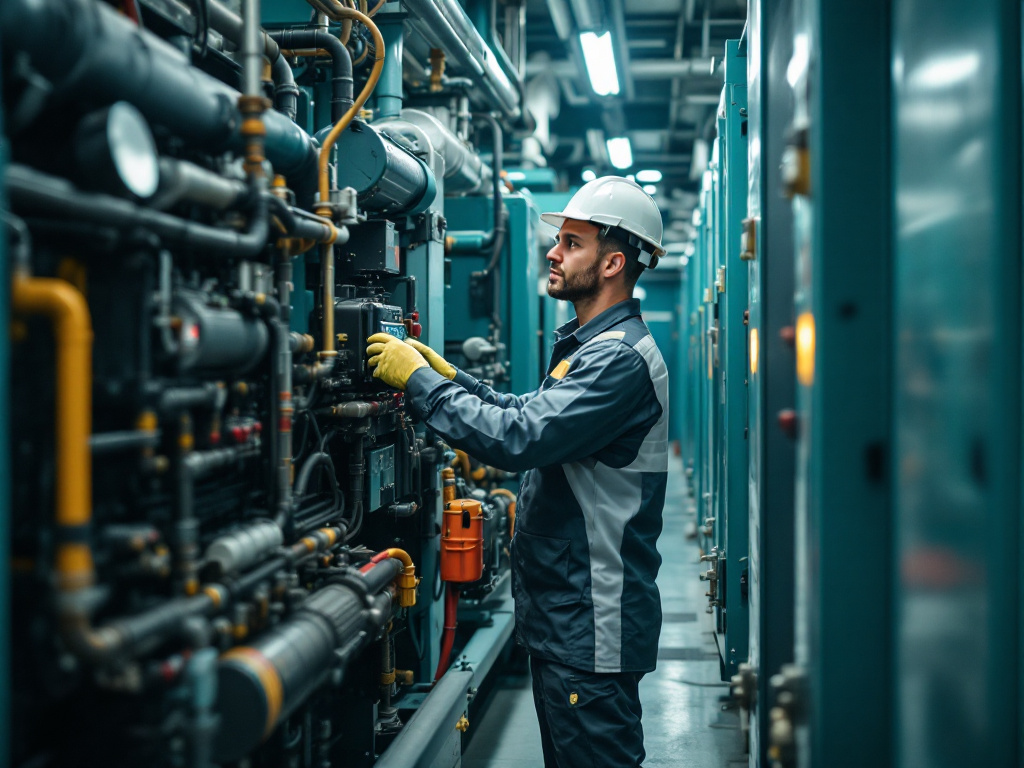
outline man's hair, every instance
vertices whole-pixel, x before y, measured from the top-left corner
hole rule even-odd
[[[639,260],[640,249],[617,238],[612,234],[604,234],[602,229],[598,234],[598,256],[602,257],[615,252],[621,252],[625,255],[624,278],[626,287],[630,289],[634,288],[640,276],[646,268]]]

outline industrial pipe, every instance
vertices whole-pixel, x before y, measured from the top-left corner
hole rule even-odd
[[[241,233],[201,224],[142,207],[123,199],[107,195],[82,193],[65,180],[12,163],[7,169],[5,181],[13,208],[40,215],[59,216],[64,219],[77,219],[114,228],[123,233],[130,233],[136,230],[148,230],[168,242],[224,258],[250,258],[257,255],[267,243],[268,227],[265,201],[259,196],[249,217],[249,230]]]
[[[338,38],[321,29],[304,29],[300,30],[283,30],[270,33],[270,37],[282,48],[287,50],[309,48],[316,50],[324,50],[331,59],[332,75],[331,121],[335,123],[342,119],[343,115],[353,105],[353,80],[351,54]]]
[[[394,548],[389,548],[375,555],[360,571],[364,572],[369,571],[376,564],[390,558],[399,560],[403,566],[403,571],[396,581],[398,589],[399,607],[413,607],[416,603],[416,588],[418,581],[415,575],[415,566],[409,554],[402,549]]]
[[[212,152],[243,148],[244,138],[238,129],[242,121],[236,106],[239,93],[216,79],[191,66],[185,54],[146,30],[138,27],[111,6],[89,0],[5,0],[0,5],[0,45],[9,55],[24,54],[29,65],[53,85],[55,101],[75,101],[87,97],[97,104],[108,104],[120,100],[130,101],[152,125],[161,126],[193,146]],[[286,116],[272,111],[265,116],[267,155],[277,171],[285,174],[300,200],[312,195],[309,185],[315,181],[316,150],[309,136]]]
[[[376,48],[375,53],[374,64],[366,83],[355,102],[330,131],[323,141],[318,161],[318,173],[320,201],[316,213],[330,216],[330,184],[328,167],[331,151],[337,139],[358,113],[373,90],[381,74],[385,57],[384,41],[378,28],[369,17],[353,9],[344,7],[335,0],[309,0],[310,4],[336,21],[342,21],[346,19],[357,20],[364,24],[371,33]]]
[[[518,92],[502,69],[496,57],[470,21],[456,0],[413,0],[404,4],[410,15],[407,23],[434,47],[442,48],[456,65],[467,71],[469,77],[494,108],[499,110],[505,118],[515,121],[521,116]]]
[[[44,316],[53,324],[56,344],[56,491],[55,512],[56,534],[55,570],[57,574],[58,610],[67,615],[78,615],[85,611],[84,592],[95,583],[95,571],[88,536],[92,516],[91,457],[89,448],[92,408],[92,326],[88,305],[81,293],[65,281],[47,278],[34,278],[19,270],[12,278],[12,309],[16,314]]]
[[[344,648],[347,660],[375,637],[391,614],[391,595],[388,590],[369,597],[349,581],[331,584],[311,594],[289,618],[248,645],[234,647],[221,657],[218,666],[218,690],[216,709],[221,718],[214,754],[216,762],[233,762],[249,752],[318,687],[335,668],[337,650]]]

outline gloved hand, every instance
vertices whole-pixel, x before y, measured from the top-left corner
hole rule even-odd
[[[450,380],[454,379],[457,370],[441,356],[428,346],[413,338],[406,338],[404,341],[418,351],[426,360],[432,369],[444,377]]]
[[[392,387],[404,391],[413,372],[419,368],[428,367],[428,363],[416,349],[388,333],[377,333],[368,338],[369,345],[366,350],[369,366],[374,369],[373,376]]]

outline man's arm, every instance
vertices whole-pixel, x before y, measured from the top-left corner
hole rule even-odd
[[[520,471],[531,468],[580,460],[597,452],[627,430],[643,425],[653,425],[662,413],[645,361],[637,352],[617,341],[597,343],[575,359],[567,375],[548,389],[536,393],[520,407],[504,407],[486,402],[478,395],[426,368],[415,371],[408,381],[407,393],[414,411],[436,432],[452,445],[461,448],[483,462],[508,471]]]
[[[487,403],[505,409],[509,408],[520,409],[536,395],[537,391],[518,396],[512,394],[497,391],[478,380],[460,369],[455,368],[456,372],[453,381],[463,387],[466,391]]]

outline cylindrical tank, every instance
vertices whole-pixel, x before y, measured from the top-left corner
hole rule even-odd
[[[338,173],[338,186],[356,188],[360,207],[365,210],[385,214],[415,214],[423,211],[432,203],[436,193],[436,185],[431,171],[422,160],[372,126],[355,120],[341,135],[337,141]]]
[[[400,118],[378,121],[375,125],[414,135],[402,126],[411,125],[423,132],[437,151],[441,154],[445,161],[444,188],[445,194],[470,194],[488,190],[491,180],[491,169],[480,160],[479,156],[454,134],[446,125],[433,115],[423,110],[411,109],[403,109]]]
[[[370,599],[375,609],[368,609],[367,600],[359,591],[345,584],[326,586],[309,597],[290,619],[264,634],[251,644],[230,649],[219,659],[216,710],[221,720],[213,755],[216,762],[233,762],[249,752],[301,703],[335,665],[334,652],[364,637],[367,643],[376,632],[370,626],[375,613],[385,620],[390,613],[390,591]]]
[[[181,320],[178,360],[181,371],[201,371],[207,373],[244,373],[255,367],[265,356],[269,342],[269,334],[266,324],[258,319],[244,316],[236,310],[211,304],[207,296],[201,292],[181,290],[175,293],[173,304],[174,315]]]
[[[480,579],[483,572],[483,517],[482,506],[479,501],[468,499],[456,499],[445,504],[442,528],[440,563],[441,580],[452,583],[471,583]]]

